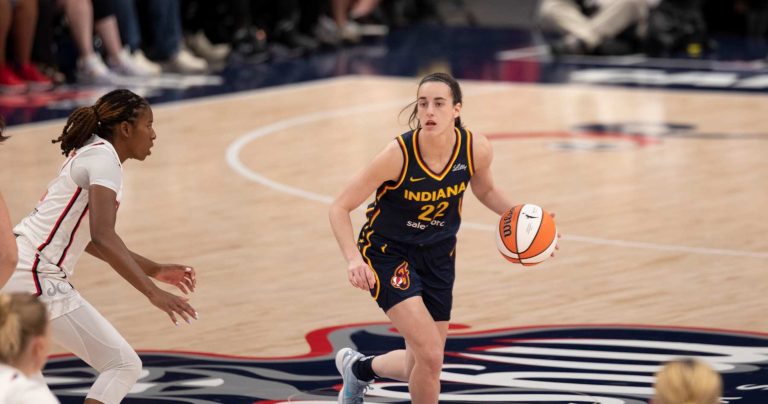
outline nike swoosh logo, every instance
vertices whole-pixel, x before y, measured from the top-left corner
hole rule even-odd
[[[418,178],[410,177],[410,181],[413,182],[418,182],[423,180],[427,177],[420,177]]]

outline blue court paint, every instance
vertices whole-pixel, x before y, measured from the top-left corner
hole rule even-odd
[[[561,325],[501,329],[475,332],[463,326],[453,326],[447,344],[440,402],[519,402],[633,404],[646,403],[652,394],[653,376],[663,361],[681,357],[695,357],[705,360],[723,376],[725,390],[723,402],[753,404],[768,402],[768,335],[734,331],[634,325]],[[403,347],[403,341],[388,324],[366,324],[334,327],[313,331],[306,336],[312,351],[303,356],[277,358],[224,356],[200,353],[139,351],[145,372],[136,388],[139,392],[128,395],[125,404],[172,403],[233,403],[334,402],[341,380],[334,366],[334,352],[347,345],[367,354],[379,354]],[[51,358],[44,372],[48,383],[63,403],[80,403],[96,373],[80,360],[67,355]],[[366,402],[408,402],[406,384],[380,379],[366,397]]]

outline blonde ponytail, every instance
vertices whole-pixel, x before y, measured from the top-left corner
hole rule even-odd
[[[11,364],[15,363],[20,357],[33,337],[44,335],[46,331],[48,318],[45,306],[35,296],[28,294],[0,294],[0,362]]]
[[[697,359],[681,359],[666,363],[656,375],[654,403],[663,404],[719,404],[719,399],[722,392],[722,381],[720,375],[704,362]]]
[[[12,359],[16,358],[20,350],[19,348],[21,335],[18,315],[13,311],[12,304],[12,299],[10,295],[1,294],[0,297],[0,362],[9,363]]]

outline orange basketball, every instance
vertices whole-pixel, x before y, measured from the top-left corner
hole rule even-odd
[[[553,252],[557,244],[557,232],[556,225],[551,215],[540,207],[533,204],[524,204],[513,207],[501,216],[496,234],[497,247],[504,258],[514,263],[518,263],[528,266],[537,264],[547,259]]]

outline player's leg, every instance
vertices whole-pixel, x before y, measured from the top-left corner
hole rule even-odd
[[[392,307],[387,314],[406,340],[406,349],[404,353],[397,351],[377,357],[372,361],[373,369],[377,375],[388,377],[395,376],[400,380],[409,379],[409,384],[413,386],[414,373],[423,371],[419,364],[424,361],[424,347],[415,345],[400,327],[391,313],[404,303],[413,300],[419,304],[411,303],[407,304],[414,305],[407,314],[414,314],[419,320],[426,311],[430,330],[436,330],[438,337],[436,343],[434,338],[430,344],[435,344],[440,353],[440,362],[437,367],[435,379],[439,395],[439,378],[452,306],[452,292],[455,279],[455,254],[456,240],[454,236],[430,246],[411,251],[408,257],[409,262],[413,264],[410,268],[411,277],[419,281],[421,296],[409,299]],[[415,394],[411,389],[412,398]],[[416,327],[416,333],[421,332]]]
[[[394,306],[386,313],[401,335],[405,338],[408,349],[404,360],[399,364],[403,369],[407,361],[408,354],[412,355],[414,363],[408,379],[411,401],[416,404],[431,403],[437,403],[440,390],[439,376],[442,368],[444,343],[440,331],[419,295],[403,301]],[[398,355],[397,359],[403,360],[402,356]]]
[[[405,258],[408,248],[390,240],[386,240],[375,235],[369,235],[360,239],[361,247],[361,253],[376,275],[377,282],[370,294],[385,313],[394,306],[407,299],[419,296],[421,292],[421,285],[418,275],[410,273],[408,264]],[[336,365],[343,379],[343,384],[338,397],[340,403],[361,403],[370,382],[375,378],[381,376],[374,371],[371,361],[379,357],[367,356],[350,348],[343,348],[336,354]],[[401,380],[407,380],[406,354],[404,349],[387,354],[385,374]]]
[[[382,355],[377,356],[373,358],[372,366],[373,370],[377,376],[407,382],[409,379],[414,366],[416,362],[413,349],[409,347],[406,340],[406,349],[394,350]],[[444,350],[445,342],[447,337],[448,325],[448,321],[440,321],[435,323],[440,334],[443,348]]]
[[[104,403],[109,404],[117,404],[124,398],[140,376],[142,367],[140,359],[136,353],[114,327],[94,308],[88,302],[83,301],[82,306],[69,313],[54,319],[50,322],[52,339],[63,347],[69,350],[98,371],[99,375],[90,390],[85,400],[86,404]]]

